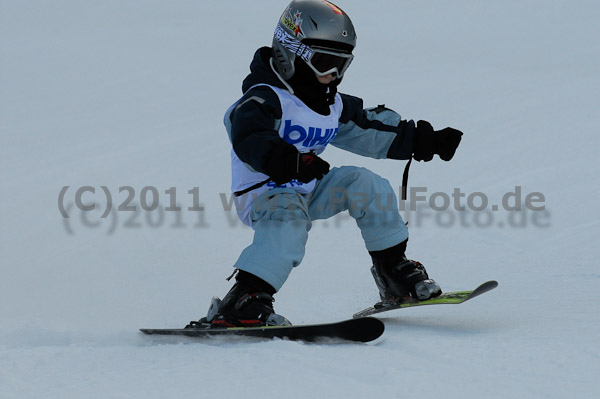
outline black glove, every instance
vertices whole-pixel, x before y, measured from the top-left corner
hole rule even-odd
[[[430,123],[426,121],[421,120],[417,122],[413,154],[414,159],[418,161],[429,161],[433,158],[434,154],[438,154],[442,160],[447,161],[452,159],[461,140],[462,132],[456,129],[448,127],[438,131],[434,131]]]
[[[313,153],[301,153],[291,144],[286,143],[276,146],[269,154],[269,158],[267,162],[267,173],[276,184],[281,185],[295,179],[303,183],[307,183],[314,179],[320,179],[329,172],[330,165],[325,161]]]
[[[301,182],[307,183],[314,179],[320,180],[325,175],[329,172],[330,166],[327,162],[313,153],[298,153],[299,157],[298,168],[298,174],[296,178]]]

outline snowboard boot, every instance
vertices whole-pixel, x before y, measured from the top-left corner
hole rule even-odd
[[[439,296],[442,292],[440,287],[434,280],[429,278],[424,266],[419,262],[412,260],[408,260],[404,254],[406,246],[406,241],[383,251],[374,251],[370,252],[373,260],[373,265],[371,270],[383,302],[398,302],[414,300],[424,300]]]
[[[292,325],[285,317],[275,313],[273,306],[275,289],[261,279],[247,272],[239,271],[235,284],[222,300],[216,297],[212,299],[207,316],[196,322],[192,322],[185,328],[191,328],[210,325],[211,328],[249,327]]]

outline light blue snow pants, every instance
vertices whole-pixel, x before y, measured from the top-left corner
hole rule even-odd
[[[396,197],[393,189],[387,180],[364,168],[346,166],[333,169],[318,182],[313,192],[309,194],[300,194],[289,188],[278,188],[270,190],[258,197],[252,206],[251,215],[253,227],[255,231],[253,242],[241,254],[234,267],[256,275],[278,290],[282,287],[292,269],[300,264],[304,256],[306,243],[312,220],[327,219],[347,209],[351,217],[355,219],[363,238],[368,251],[384,250],[408,239],[408,231],[398,210]]]

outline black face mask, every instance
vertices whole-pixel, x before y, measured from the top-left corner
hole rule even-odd
[[[337,87],[340,83],[340,79],[336,79],[331,83],[326,85],[319,82],[314,72],[303,60],[296,58],[294,65],[295,69],[294,75],[287,81],[294,90],[294,94],[310,108],[314,111],[322,115],[330,115],[330,105],[334,104],[337,91]]]

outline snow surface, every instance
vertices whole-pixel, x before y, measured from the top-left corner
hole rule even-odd
[[[467,304],[402,310],[384,316],[385,336],[373,344],[304,344],[285,341],[249,342],[153,340],[136,332],[139,327],[178,327],[204,314],[212,295],[223,296],[231,284],[224,280],[241,250],[250,242],[253,234],[224,209],[229,196],[229,144],[221,122],[224,111],[236,99],[255,48],[268,44],[285,1],[222,2],[212,1],[0,1],[0,196],[1,200],[0,329],[0,398],[310,397],[599,398],[600,342],[598,243],[600,232],[598,154],[600,44],[597,25],[600,7],[595,1],[372,1],[345,0],[339,4],[351,15],[360,37],[355,60],[340,89],[364,98],[368,106],[384,103],[410,119],[426,119],[438,128],[453,125],[466,133],[453,162],[415,163],[409,181],[432,192],[486,193],[493,205],[519,185],[524,196],[535,191],[544,194],[545,211],[512,213],[476,213],[403,212],[411,224],[410,256],[421,260],[445,290],[469,289],[488,279],[498,279],[499,288]],[[368,257],[354,223],[344,216],[314,224],[304,261],[277,296],[276,309],[297,324],[344,319],[377,299]],[[100,186],[110,190],[116,208],[127,196],[120,186],[133,186],[138,210],[143,187],[156,187],[162,207],[170,206],[166,190],[175,186],[182,212],[113,212],[101,219],[107,201]],[[368,160],[333,148],[324,155],[332,165],[353,164],[369,167],[399,187],[404,162]],[[74,203],[77,188],[95,186],[96,193],[84,192],[83,203],[98,202],[96,211],[80,213]],[[69,185],[63,203],[71,217],[64,220],[59,211],[59,192]],[[204,212],[188,211],[194,187]]]

